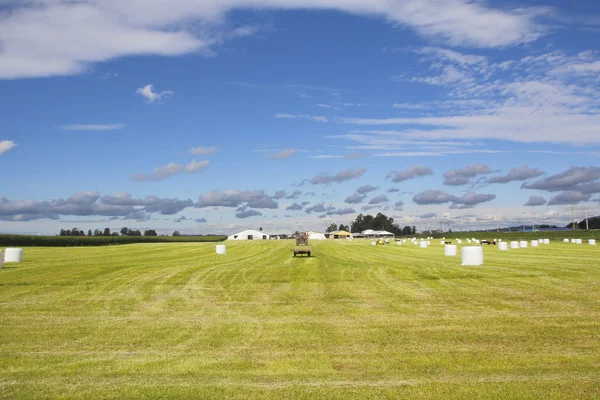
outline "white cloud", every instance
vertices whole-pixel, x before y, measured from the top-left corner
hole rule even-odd
[[[64,125],[59,127],[64,130],[75,131],[104,131],[121,130],[127,126],[124,124],[73,124],[69,125]]]
[[[394,24],[411,27],[421,35],[442,40],[453,45],[463,45],[479,47],[499,47],[533,41],[543,34],[543,29],[534,19],[546,10],[521,8],[514,10],[492,8],[483,3],[466,0],[403,0],[399,1],[379,0],[222,0],[218,2],[206,0],[128,0],[81,1],[39,0],[34,2],[15,3],[11,12],[3,14],[0,33],[3,43],[3,51],[0,55],[0,79],[70,75],[81,73],[89,64],[126,56],[145,55],[174,56],[194,52],[203,52],[208,55],[214,54],[210,47],[233,37],[252,35],[256,30],[246,26],[228,29],[227,16],[233,10],[245,8],[333,10],[359,15],[377,16]],[[190,29],[201,25],[205,29]]]
[[[216,153],[219,149],[213,146],[205,147],[200,146],[198,147],[190,148],[189,153],[193,155],[208,155]]]
[[[18,145],[13,141],[7,140],[3,140],[1,141],[0,142],[0,155],[12,149]]]
[[[173,92],[169,90],[164,91],[160,92],[154,92],[154,86],[150,84],[145,86],[136,90],[136,93],[146,98],[149,103],[155,102],[156,101],[160,101],[163,97],[167,97],[173,94]]]
[[[485,63],[487,62],[487,58],[483,56],[467,54],[462,53],[446,49],[439,48],[433,47],[425,47],[417,50],[416,49],[417,53],[435,58],[443,59],[457,64],[464,65],[468,65]]]
[[[328,122],[328,118],[322,116],[318,116],[303,114],[298,115],[294,114],[282,113],[278,113],[273,116],[278,119],[303,119],[310,120],[316,122]]]
[[[297,153],[297,149],[284,149],[284,150],[274,153],[267,154],[266,157],[273,160],[286,160],[293,156]]]
[[[394,126],[407,140],[464,139],[493,139],[525,143],[544,142],[579,145],[600,143],[600,109],[599,82],[594,76],[582,75],[580,71],[593,71],[597,61],[593,53],[585,52],[572,57],[557,51],[512,61],[511,74],[508,79],[501,66],[506,63],[490,64],[466,54],[451,52],[440,59],[439,50],[435,50],[435,59],[432,63],[433,74],[424,76],[405,77],[401,80],[442,86],[447,100],[428,104],[439,109],[431,111],[432,115],[411,117],[371,118],[339,118],[338,122],[368,126]],[[422,104],[416,103],[415,110]]]
[[[191,173],[199,172],[207,167],[210,163],[208,160],[200,161],[192,160],[189,164],[185,165],[174,163],[170,163],[164,166],[155,168],[152,173],[148,175],[142,174],[135,174],[131,175],[131,179],[139,181],[155,181],[162,180],[170,176],[184,172]]]

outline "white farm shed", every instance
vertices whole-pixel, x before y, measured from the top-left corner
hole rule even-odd
[[[310,231],[308,232],[307,232],[309,241],[310,240],[325,240],[326,238],[324,234],[323,233],[319,233]]]
[[[268,234],[254,230],[246,230],[229,236],[227,240],[267,240],[271,237]]]
[[[369,229],[362,232],[365,238],[394,238],[395,236],[393,233],[385,231],[377,231]]]

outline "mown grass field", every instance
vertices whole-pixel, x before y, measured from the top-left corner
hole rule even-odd
[[[228,255],[216,256],[214,243],[137,244],[105,247],[25,248],[23,264],[6,264],[0,271],[0,398],[136,399],[145,398],[283,398],[360,399],[377,398],[592,399],[600,397],[600,248],[554,242],[549,246],[500,252],[494,247],[484,247],[486,264],[480,267],[460,267],[460,258],[443,258],[443,248],[435,240],[427,250],[412,246],[371,246],[369,241],[333,241],[311,242],[314,258],[291,258],[292,241],[226,242]]]

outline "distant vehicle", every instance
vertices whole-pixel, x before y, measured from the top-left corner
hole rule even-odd
[[[308,236],[307,232],[298,232],[296,238],[295,247],[293,251],[293,257],[296,257],[298,255],[306,255],[311,258],[311,251],[309,247]]]

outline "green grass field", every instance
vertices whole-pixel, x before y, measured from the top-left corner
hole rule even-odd
[[[0,271],[0,398],[136,399],[145,398],[274,398],[360,399],[377,398],[592,399],[600,397],[600,247],[554,243],[548,246],[499,252],[495,247],[485,247],[485,266],[460,267],[460,258],[445,258],[438,241],[426,250],[412,245],[371,246],[369,241],[337,241],[311,242],[314,258],[291,258],[292,241],[226,242],[228,255],[216,256],[214,243],[137,244],[105,247],[25,248],[23,264],[6,264]]]

